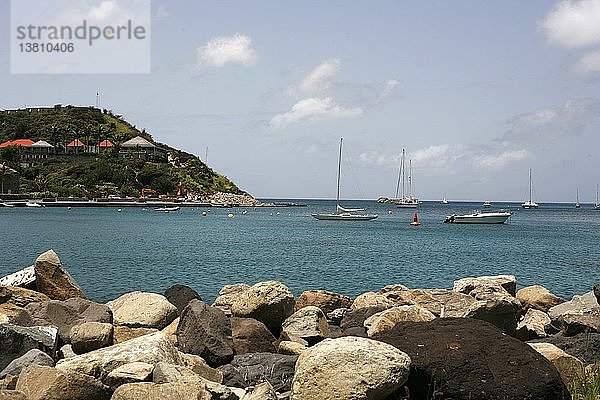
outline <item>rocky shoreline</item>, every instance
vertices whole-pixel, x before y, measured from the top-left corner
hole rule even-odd
[[[411,289],[399,284],[388,285],[377,292],[365,292],[354,299],[324,290],[306,290],[297,299],[283,283],[275,281],[226,285],[212,305],[206,304],[199,292],[185,285],[174,285],[162,293],[130,292],[104,304],[90,301],[51,249],[37,258],[32,268],[0,279],[0,399],[40,400],[45,399],[115,399],[289,400],[498,399],[572,399],[568,388],[574,380],[600,361],[600,286],[567,302],[539,285],[517,289],[515,276],[506,275],[457,279],[452,289]]]

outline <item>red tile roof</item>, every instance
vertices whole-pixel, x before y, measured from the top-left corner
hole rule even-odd
[[[67,147],[85,147],[85,145],[81,140],[77,139],[75,140],[74,140],[67,145]]]
[[[2,148],[12,146],[17,146],[28,147],[34,144],[34,141],[29,139],[16,139],[18,140],[8,141],[1,144],[0,143],[0,148]]]
[[[105,140],[99,143],[99,147],[113,147],[113,143],[109,140]]]

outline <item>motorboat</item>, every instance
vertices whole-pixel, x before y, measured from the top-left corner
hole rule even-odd
[[[15,205],[11,204],[4,202],[0,202],[0,207],[15,207],[13,206]]]
[[[154,210],[158,212],[168,212],[177,211],[181,208],[179,206],[175,206],[169,207],[165,206],[163,207],[155,208]]]
[[[25,205],[28,207],[43,207],[43,205],[37,202],[28,201]]]
[[[506,211],[484,212],[475,211],[471,214],[460,215],[454,214],[446,217],[443,223],[473,224],[501,224],[505,222],[511,215],[511,213]]]
[[[492,203],[490,201],[486,201],[483,203],[483,207],[487,208],[491,208],[492,207]]]

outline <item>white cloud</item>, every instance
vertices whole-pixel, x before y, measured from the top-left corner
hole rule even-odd
[[[96,6],[89,6],[88,2],[74,3],[67,8],[59,11],[56,18],[58,22],[54,25],[72,25],[81,24],[84,19],[88,24],[107,25],[126,25],[131,18],[137,24],[142,24],[147,25],[150,21],[150,0],[121,1],[113,0],[104,0]]]
[[[550,42],[570,48],[590,46],[591,45],[600,44],[600,0],[566,0],[559,3],[553,8],[541,24],[541,27],[545,32]]]
[[[600,51],[593,51],[585,54],[573,65],[572,70],[577,73],[584,75],[596,73],[600,73]]]
[[[304,120],[312,120],[330,118],[352,118],[361,115],[364,111],[359,107],[344,107],[336,104],[332,98],[328,97],[326,98],[310,98],[299,101],[294,105],[290,111],[274,116],[269,123],[271,127],[277,129],[282,128],[290,124]]]
[[[203,46],[197,48],[197,67],[209,66],[210,67],[220,67],[228,63],[247,65],[252,65],[257,62],[258,57],[257,53],[252,47],[252,41],[250,37],[236,33],[234,36],[224,36],[213,38]]]
[[[484,154],[478,155],[473,158],[473,166],[477,168],[500,169],[508,164],[512,162],[521,160],[526,158],[529,156],[529,152],[527,150],[521,149],[522,150],[506,151],[500,154]]]
[[[335,59],[329,59],[322,62],[309,73],[296,85],[289,88],[288,92],[292,95],[296,93],[308,94],[321,93],[325,91],[330,87],[332,78],[338,73],[341,68],[341,60],[333,58]]]
[[[383,98],[387,97],[392,94],[398,85],[399,83],[397,80],[391,79],[386,82],[386,83],[382,92],[382,96]]]

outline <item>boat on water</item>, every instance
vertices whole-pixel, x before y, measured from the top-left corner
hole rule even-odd
[[[576,195],[576,199],[575,208],[580,208],[581,206],[580,202],[579,201],[579,194],[578,189],[577,187]]]
[[[487,208],[491,208],[492,207],[492,203],[490,201],[486,201],[483,203],[483,207]]]
[[[536,209],[540,206],[537,203],[532,200],[532,191],[533,193],[532,184],[532,171],[530,167],[529,172],[529,200],[528,200],[523,203],[522,204],[522,208],[527,209]]]
[[[0,207],[15,207],[13,206],[15,205],[11,204],[4,202],[0,202]]]
[[[163,207],[155,208],[154,210],[158,212],[168,212],[177,211],[181,208],[179,206],[175,206],[169,207],[165,206]]]
[[[399,167],[397,184],[394,198],[380,197],[376,200],[380,203],[388,203],[395,204],[399,208],[417,208],[420,200],[412,195],[412,160],[409,160],[409,172],[407,176],[406,171],[405,149],[403,149]]]
[[[596,200],[594,208],[596,209],[600,209],[599,192],[598,184],[597,183],[596,194]]]
[[[43,205],[37,202],[28,201],[25,205],[28,207],[43,207]]]
[[[446,196],[444,196],[442,202],[442,204],[449,204],[448,200],[447,200]]]
[[[334,213],[315,213],[311,214],[315,219],[322,220],[365,221],[374,219],[378,217],[378,214],[374,214],[364,213],[365,209],[354,208],[352,209],[343,207],[339,204],[340,192],[340,186],[341,164],[342,154],[343,138],[340,138],[339,154],[338,161],[337,182],[336,209]]]
[[[501,224],[505,222],[511,216],[510,212],[505,211],[483,212],[476,211],[471,214],[460,215],[454,214],[446,217],[443,223],[471,224]]]

